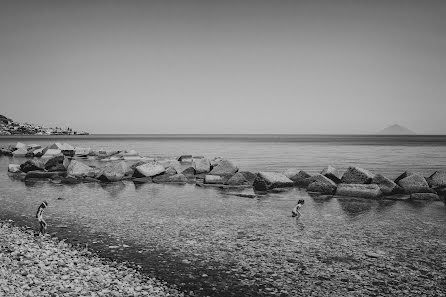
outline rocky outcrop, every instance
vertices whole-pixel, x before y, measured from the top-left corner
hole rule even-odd
[[[436,201],[440,200],[440,198],[437,194],[431,193],[414,193],[410,194],[410,199],[413,200],[431,200]]]
[[[342,183],[351,184],[369,184],[372,182],[374,175],[369,171],[365,169],[358,167],[349,167],[342,177],[341,180]]]
[[[317,192],[322,194],[326,194],[330,195],[335,193],[337,187],[335,182],[325,176],[321,175],[322,174],[318,174],[312,177],[311,178],[312,182],[308,185],[307,190],[311,192]]]
[[[430,189],[429,185],[425,179],[425,178],[418,174],[412,174],[400,180],[399,179],[398,185],[403,189],[405,193],[409,194],[416,193],[432,193],[433,191],[434,190]]]
[[[218,164],[210,171],[210,175],[231,175],[235,174],[238,170],[237,166],[236,166],[230,161],[225,159],[218,162]]]
[[[294,182],[285,176],[284,174],[275,172],[259,172],[253,184],[254,189],[260,191],[267,191],[275,188],[279,188],[290,187],[294,186]]]
[[[430,176],[426,179],[430,187],[435,188],[445,188],[446,186],[446,171],[442,170],[438,171],[436,171]]]
[[[142,176],[136,176],[139,177],[152,177],[161,174],[165,172],[165,168],[160,164],[156,162],[152,162],[150,163],[146,163],[137,167],[136,166],[135,173],[137,173]]]
[[[209,173],[211,170],[211,165],[209,159],[205,158],[200,158],[202,159],[194,159],[193,164],[193,166],[195,169],[196,174],[207,173]]]
[[[249,182],[242,173],[238,172],[231,177],[224,183],[227,185],[238,186],[247,185],[251,184]]]
[[[339,184],[336,191],[336,195],[339,196],[355,197],[364,198],[378,198],[382,196],[383,194],[380,188],[377,184]]]
[[[328,178],[337,184],[341,183],[340,174],[336,168],[330,165],[328,167],[323,170],[322,170],[320,174]]]
[[[97,173],[95,169],[85,164],[75,160],[72,160],[69,165],[67,169],[67,173],[69,176],[78,177],[95,177]]]
[[[372,180],[372,184],[377,184],[384,195],[391,195],[393,194],[400,193],[402,190],[396,183],[391,180],[380,174],[376,174]]]

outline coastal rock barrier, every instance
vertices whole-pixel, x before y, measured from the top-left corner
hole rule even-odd
[[[318,174],[312,175],[302,170],[295,168],[288,169],[284,172],[271,172],[263,171],[257,172],[241,171],[232,161],[219,157],[209,159],[202,156],[182,155],[176,159],[158,160],[141,156],[135,150],[125,151],[95,151],[90,148],[74,147],[68,144],[55,143],[43,148],[39,145],[18,143],[1,149],[0,154],[8,156],[19,156],[29,158],[21,164],[9,164],[8,173],[25,181],[34,180],[48,180],[55,183],[74,184],[85,182],[115,182],[125,180],[131,180],[136,183],[163,183],[182,184],[191,183],[201,187],[213,187],[233,189],[252,188],[254,193],[247,196],[254,197],[258,194],[279,189],[296,187],[303,188],[312,193],[337,196],[376,199],[382,198],[404,200],[444,200],[446,192],[446,171],[436,171],[427,178],[417,173],[407,171],[403,173],[394,180],[360,167],[349,166],[342,175],[339,170],[330,165],[325,168]],[[104,165],[98,166],[87,164],[93,161]]]

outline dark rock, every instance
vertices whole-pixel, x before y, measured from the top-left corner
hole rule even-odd
[[[318,174],[312,177],[311,177],[313,181],[308,185],[307,190],[311,192],[317,192],[323,194],[328,194],[328,195],[332,194],[336,191],[336,187],[337,187],[335,182],[325,176],[321,175],[322,174]]]
[[[330,165],[328,167],[323,170],[322,170],[320,174],[328,178],[337,184],[338,184],[341,182],[340,175],[337,169]]]
[[[82,180],[71,176],[69,176],[62,178],[61,181],[62,184],[78,184],[82,182]]]
[[[253,184],[254,189],[258,191],[266,191],[275,188],[291,187],[294,186],[294,182],[285,176],[284,174],[275,172],[259,172]]]
[[[414,193],[410,194],[410,199],[413,200],[430,200],[439,201],[440,199],[440,198],[437,194],[431,193]]]
[[[54,172],[36,171],[30,171],[26,173],[25,180],[28,179],[44,179],[48,178],[52,179],[58,177],[62,177],[66,176],[66,172],[63,171],[59,172]]]
[[[376,174],[372,180],[372,184],[377,184],[381,190],[384,195],[391,195],[393,194],[400,193],[402,190],[396,183],[391,180],[380,174]]]
[[[236,186],[243,185],[249,185],[249,182],[242,173],[238,172],[239,173],[236,173],[224,183],[227,185],[232,185]]]
[[[13,154],[12,155],[12,150],[4,148],[0,149],[0,157],[1,155],[8,156],[12,156]]]
[[[231,175],[235,174],[238,170],[238,169],[231,161],[223,159],[210,171],[210,175]]]
[[[409,194],[416,193],[430,193],[435,192],[431,189],[430,189],[429,185],[425,179],[425,178],[418,174],[412,174],[400,180],[399,180],[398,184],[402,189],[403,187],[404,192]]]
[[[372,182],[374,175],[369,171],[365,169],[358,167],[353,167],[351,165],[343,175],[341,181],[342,183],[353,184],[369,184]]]
[[[149,183],[152,183],[152,178],[150,177],[142,177],[140,178],[134,178],[133,181],[135,184]]]
[[[20,169],[21,171],[26,173],[30,171],[44,171],[44,167],[42,163],[40,161],[36,160],[27,160],[26,162],[20,165]]]
[[[187,180],[186,176],[180,173],[181,174],[170,175],[166,175],[166,174],[153,177],[153,182],[158,183],[169,183],[184,184],[188,181]]]
[[[194,175],[195,173],[195,171],[194,167],[190,167],[186,168],[186,169],[182,171],[182,174],[187,175]]]
[[[56,156],[49,158],[45,163],[44,168],[46,169],[50,169],[48,168],[54,167],[59,164],[63,164],[65,157],[62,155],[56,155]]]
[[[314,180],[311,179],[312,176],[306,172],[301,170],[295,175],[290,178],[294,183],[296,185],[300,187],[304,187],[306,188],[310,183],[314,181]]]
[[[250,185],[252,185],[253,184],[255,179],[257,176],[257,174],[247,171],[242,171],[239,173],[243,174],[243,175]]]
[[[209,159],[205,158],[201,158],[199,159],[194,159],[193,164],[194,169],[195,167],[195,171],[197,174],[204,173],[209,173],[211,169],[211,165]]]
[[[364,198],[377,198],[381,197],[383,193],[382,192],[380,188],[377,184],[340,184],[337,189],[336,191],[336,195],[339,196],[355,197]]]
[[[47,170],[50,172],[65,171],[67,170],[65,166],[62,164],[57,164],[57,165],[52,167]]]

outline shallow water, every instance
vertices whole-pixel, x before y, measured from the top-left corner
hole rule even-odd
[[[374,292],[375,281],[393,279],[396,283],[386,283],[385,287],[403,292],[403,284],[409,292],[422,292],[424,285],[437,288],[444,293],[446,268],[446,212],[444,202],[416,202],[314,197],[299,189],[265,195],[255,199],[228,196],[224,190],[186,185],[135,184],[131,182],[104,184],[57,185],[48,182],[24,183],[7,175],[7,164],[22,161],[1,157],[0,164],[0,218],[13,218],[17,223],[35,227],[34,215],[38,205],[45,198],[50,204],[44,215],[49,224],[49,232],[76,244],[89,247],[104,256],[136,263],[144,271],[186,291],[192,291],[201,296],[260,296],[276,295],[289,296],[318,294],[319,290],[347,294],[345,283],[353,289],[348,294],[367,295],[393,295],[390,291]],[[369,153],[376,157],[379,151],[387,152],[389,157],[371,162],[382,172],[394,172],[384,160],[393,159],[401,170],[407,163],[425,172],[435,169],[429,166],[445,156],[443,146],[421,148],[417,146],[397,147],[349,145],[320,147],[316,144],[301,143],[295,144],[263,142],[254,142],[233,144],[220,141],[213,143],[175,140],[167,146],[162,140],[150,141],[143,140],[126,148],[140,150],[144,155],[170,157],[179,155],[178,146],[188,153],[207,156],[220,155],[233,159],[243,169],[281,169],[292,167],[285,161],[293,156],[294,164],[305,164],[309,169],[311,160],[321,166],[331,156],[336,156],[342,165]],[[299,220],[290,217],[290,211],[299,197],[306,200]],[[423,164],[420,157],[406,159],[398,163],[399,157],[416,155],[417,151],[429,156]],[[106,143],[89,140],[92,147],[105,147]],[[365,256],[370,251],[383,256],[376,259]],[[118,143],[112,142],[109,148],[119,148]],[[278,155],[278,162],[272,159],[273,151]],[[391,272],[396,275],[391,276],[383,274]]]

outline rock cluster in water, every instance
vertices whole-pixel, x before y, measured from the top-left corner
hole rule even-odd
[[[446,171],[437,171],[427,178],[412,172],[404,172],[397,179],[392,180],[380,174],[376,174],[359,167],[349,167],[342,175],[334,166],[329,166],[316,175],[311,175],[304,171],[293,168],[289,169],[282,173],[278,172],[257,172],[241,171],[232,161],[222,158],[209,159],[204,157],[194,157],[190,155],[183,155],[176,159],[166,160],[156,160],[140,156],[136,151],[96,151],[89,148],[74,147],[68,144],[55,143],[44,148],[38,145],[18,143],[16,145],[1,149],[0,154],[11,156],[20,156],[32,158],[21,164],[10,164],[8,170],[12,174],[20,177],[24,180],[47,179],[57,183],[72,184],[84,182],[115,182],[123,180],[132,180],[136,183],[173,183],[178,184],[193,183],[198,186],[228,188],[252,188],[256,192],[267,192],[278,188],[297,187],[304,188],[308,191],[322,194],[352,197],[375,198],[387,197],[397,199],[438,200],[446,194]],[[93,166],[85,163],[92,160],[104,161],[102,166]]]
[[[121,264],[103,261],[86,250],[79,251],[62,241],[52,240],[48,237],[35,237],[31,231],[25,231],[7,224],[0,222],[0,296],[144,296],[182,296],[182,294],[153,279],[144,277],[136,271]]]

